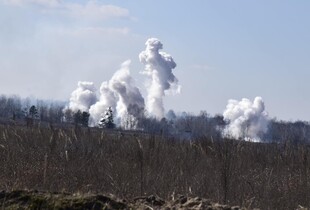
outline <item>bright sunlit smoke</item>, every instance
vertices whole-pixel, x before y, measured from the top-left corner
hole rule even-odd
[[[223,133],[224,133],[224,136],[230,136],[238,139],[242,139],[252,141],[260,141],[261,135],[267,132],[268,118],[268,114],[265,110],[265,106],[262,97],[256,97],[253,102],[246,98],[244,98],[240,101],[234,100],[229,100],[225,110],[223,114],[225,120],[229,122]]]
[[[140,53],[139,57],[140,61],[145,65],[145,69],[142,73],[150,77],[151,80],[147,87],[147,94],[148,92],[147,101],[147,105],[146,107],[149,114],[154,116],[159,119],[164,118],[164,111],[163,98],[168,91],[180,92],[180,87],[178,84],[178,80],[172,72],[172,70],[177,66],[173,59],[170,55],[164,52],[159,52],[163,47],[162,43],[156,38],[151,38],[146,41],[146,50]]]
[[[78,110],[88,112],[91,105],[93,105],[97,100],[96,93],[96,89],[93,83],[94,82],[79,81],[78,84],[78,88],[72,92],[70,99],[69,108],[70,109],[74,112],[77,112]]]

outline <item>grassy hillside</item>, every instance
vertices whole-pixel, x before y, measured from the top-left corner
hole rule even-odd
[[[305,145],[273,144],[254,143],[225,139],[216,139],[209,137],[183,141],[163,135],[153,135],[137,132],[125,132],[84,128],[47,128],[0,125],[0,189],[7,191],[26,189],[53,192],[114,194],[120,198],[132,199],[138,196],[144,196],[153,194],[167,200],[180,194],[192,197],[205,197],[217,202],[250,208],[257,207],[263,209],[295,209],[299,206],[310,206],[309,193],[309,147]]]

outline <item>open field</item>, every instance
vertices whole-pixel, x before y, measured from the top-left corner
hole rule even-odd
[[[33,127],[28,128],[23,126],[0,125],[0,189],[9,192],[23,189],[53,192],[104,194],[108,195],[113,194],[119,198],[131,200],[139,196],[157,195],[165,200],[169,200],[180,195],[188,196],[193,198],[198,196],[233,206],[237,205],[247,208],[274,209],[295,209],[300,205],[310,207],[309,192],[309,157],[310,147],[306,145],[291,144],[253,143],[226,139],[207,137],[185,141],[163,135],[153,135],[136,132],[126,132],[74,127],[63,128]]]

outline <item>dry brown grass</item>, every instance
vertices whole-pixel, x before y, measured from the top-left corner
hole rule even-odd
[[[61,128],[54,129],[33,127],[29,128],[18,126],[8,126],[0,125],[0,189],[8,191],[19,189],[35,189],[53,192],[57,191],[112,194],[125,198],[133,198],[137,196],[154,194],[166,199],[182,194],[193,197],[198,196],[208,198],[216,202],[247,207],[258,207],[262,209],[296,209],[298,205],[305,206],[310,206],[308,172],[309,174],[309,147],[305,145],[273,144],[252,143],[223,139],[212,139],[207,137],[191,141],[183,141],[170,137],[159,135],[151,135],[140,133],[81,128]]]

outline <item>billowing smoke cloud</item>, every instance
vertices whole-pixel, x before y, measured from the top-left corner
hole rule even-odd
[[[146,41],[146,50],[140,53],[139,58],[141,63],[145,64],[145,70],[142,72],[147,75],[151,78],[151,81],[147,88],[148,95],[147,98],[147,109],[148,113],[160,119],[164,117],[164,111],[163,98],[167,92],[167,91],[171,90],[179,93],[180,87],[178,81],[172,71],[176,66],[176,64],[173,59],[170,55],[164,52],[159,52],[163,47],[162,43],[156,38],[151,38]]]
[[[84,81],[84,82],[79,81],[78,84],[78,88],[72,92],[70,99],[69,107],[68,108],[75,112],[79,110],[88,112],[89,109],[91,105],[92,105],[97,102],[96,92],[95,94],[96,89],[93,83]]]
[[[97,103],[90,107],[91,125],[96,125],[97,124],[108,107],[111,107],[114,112],[122,125],[124,125],[126,118],[130,116],[134,118],[133,120],[137,121],[140,116],[143,115],[144,107],[144,100],[139,89],[135,85],[134,81],[130,74],[129,66],[131,62],[129,59],[122,64],[120,69],[114,74],[110,81],[102,83],[100,90],[100,99]]]
[[[138,87],[136,87],[134,79],[131,77],[129,67],[131,61],[127,60],[122,64],[120,69],[116,72],[109,81],[103,82],[100,88],[100,96],[98,102],[96,97],[94,84],[91,82],[79,82],[78,87],[72,94],[70,100],[69,108],[75,112],[79,110],[84,111],[88,111],[90,114],[90,126],[96,126],[108,108],[111,107],[116,120],[122,127],[129,128],[135,127],[139,119],[144,116],[145,106],[145,101]],[[146,43],[146,50],[140,53],[139,57],[141,62],[145,64],[145,70],[142,72],[150,77],[150,83],[147,87],[147,110],[150,115],[154,115],[156,118],[160,119],[164,117],[163,97],[170,92],[179,92],[180,88],[178,81],[172,72],[172,71],[176,66],[176,64],[171,56],[163,52],[158,52],[162,48],[162,44],[157,38],[149,38]]]
[[[260,141],[260,136],[267,132],[268,118],[268,114],[265,110],[265,106],[262,97],[256,97],[253,102],[248,99],[244,98],[240,101],[234,100],[229,100],[225,110],[223,114],[225,120],[229,121],[229,123],[224,131],[224,135],[233,137],[239,139],[243,139],[253,141]]]

